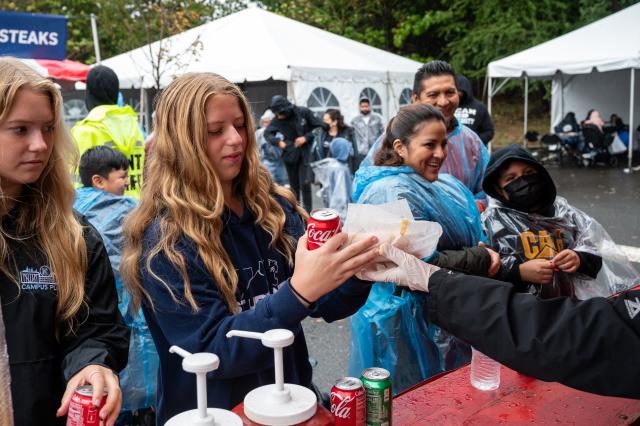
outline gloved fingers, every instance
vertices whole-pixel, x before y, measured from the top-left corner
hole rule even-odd
[[[396,277],[398,272],[399,272],[397,267],[381,270],[366,269],[359,272],[356,276],[363,280],[375,282],[394,282],[398,279]]]
[[[387,243],[382,243],[379,248],[379,254],[385,258],[396,264],[400,266],[407,262],[407,259],[410,255],[392,245]]]

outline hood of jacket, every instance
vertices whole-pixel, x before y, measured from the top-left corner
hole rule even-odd
[[[461,75],[456,75],[456,83],[458,90],[463,93],[460,98],[460,103],[466,103],[474,100],[473,90],[470,82],[465,76]]]
[[[87,83],[85,97],[85,103],[89,111],[100,105],[114,105],[118,103],[119,83],[118,77],[114,71],[106,66],[98,65],[91,69],[87,76]]]
[[[331,156],[336,159],[340,161],[344,162],[348,161],[349,157],[353,156],[353,147],[351,143],[346,139],[341,137],[337,137],[331,142],[330,147]]]
[[[500,172],[509,163],[516,160],[530,164],[541,174],[548,187],[544,197],[545,205],[552,205],[556,198],[557,190],[552,178],[548,172],[540,162],[531,155],[532,154],[520,145],[511,145],[495,152],[491,156],[487,166],[482,184],[482,187],[485,193],[512,208],[509,202],[497,191],[497,182],[499,178]]]
[[[272,97],[269,109],[275,114],[289,110],[293,110],[293,104],[285,97],[281,95],[276,95]]]

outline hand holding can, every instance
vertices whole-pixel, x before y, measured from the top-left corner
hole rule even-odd
[[[293,291],[299,295],[305,303],[312,303],[336,288],[372,262],[378,255],[377,245],[378,241],[374,235],[345,247],[348,237],[345,233],[340,233],[329,238],[321,247],[311,250],[307,247],[309,243],[309,235],[305,234],[299,241],[295,256],[295,266],[293,274],[290,280],[290,285]]]
[[[100,365],[88,365],[73,376],[69,380],[59,408],[56,414],[59,417],[66,415],[73,396],[78,388],[84,385],[90,384],[92,391],[91,397],[94,406],[97,407],[104,401],[104,405],[99,409],[98,414],[106,426],[110,426],[114,425],[119,413],[122,402],[122,396],[117,375],[110,369]]]

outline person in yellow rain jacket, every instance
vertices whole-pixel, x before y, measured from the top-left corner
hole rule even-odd
[[[126,105],[121,107],[117,105],[119,86],[119,80],[114,71],[107,67],[99,65],[91,69],[87,77],[87,84],[85,102],[89,113],[86,118],[79,122],[71,129],[71,133],[78,147],[81,154],[91,148],[104,145],[123,153],[129,159],[129,183],[124,195],[139,198],[144,164],[144,137],[139,127],[137,115],[131,107]]]

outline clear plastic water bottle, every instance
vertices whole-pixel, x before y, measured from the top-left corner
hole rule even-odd
[[[492,359],[473,348],[472,349],[472,355],[470,379],[471,385],[477,389],[485,391],[494,390],[498,388],[500,384],[500,364]]]

